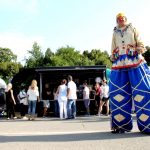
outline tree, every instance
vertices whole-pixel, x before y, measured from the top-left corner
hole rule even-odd
[[[150,66],[150,47],[148,46],[146,46],[147,51],[142,55],[145,57],[145,61],[146,60],[148,65]]]
[[[0,70],[1,74],[0,72],[1,79],[2,78],[6,81],[8,82],[13,76],[19,72],[20,68],[22,68],[22,65],[20,63],[10,62],[4,62],[0,63],[0,68],[1,72]]]
[[[82,65],[82,55],[78,52],[80,51],[76,51],[73,47],[66,46],[68,47],[63,47],[59,48],[55,54],[56,55],[52,58],[52,62],[53,66],[73,66]]]
[[[25,67],[29,68],[40,67],[38,66],[43,66],[43,62],[44,56],[39,45],[38,46],[37,42],[34,42],[33,47],[32,45],[32,50],[29,50],[28,52],[30,55],[28,59],[26,59],[26,63]]]
[[[1,55],[0,59],[0,63],[7,62],[16,62],[17,58],[18,57],[14,54],[13,53],[9,48],[1,48],[0,46],[0,57]]]
[[[108,65],[106,66],[110,68],[112,65],[111,61],[110,60],[109,54],[105,51],[103,52],[100,51],[102,50],[92,49],[91,52],[85,51],[83,52],[83,56],[86,57],[88,57],[89,61],[90,61],[95,65]]]
[[[22,65],[21,64],[16,62],[17,58],[18,57],[14,54],[13,53],[9,48],[0,48],[0,56],[1,54],[0,61],[0,77],[3,78],[7,83],[8,81],[8,80],[12,78],[14,75],[18,73],[20,68],[22,68]]]
[[[52,60],[54,56],[54,53],[50,50],[52,49],[48,48],[47,49],[45,53],[45,55],[43,61],[43,66],[52,66]]]

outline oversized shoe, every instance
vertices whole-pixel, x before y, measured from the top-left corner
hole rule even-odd
[[[119,133],[125,133],[125,131],[121,129],[112,129],[114,130],[110,132],[114,134]]]

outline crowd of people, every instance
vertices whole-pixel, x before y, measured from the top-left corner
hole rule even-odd
[[[60,118],[61,119],[75,119],[77,110],[76,109],[77,91],[78,91],[76,83],[73,80],[73,78],[70,74],[67,79],[62,79],[60,84],[57,88],[51,89],[49,84],[47,83],[45,84],[43,89],[42,92],[42,97],[40,98],[38,85],[36,80],[32,80],[30,86],[26,87],[25,85],[21,84],[20,90],[16,98],[16,101],[13,92],[12,84],[10,82],[7,86],[5,90],[6,100],[6,107],[7,119],[15,119],[17,118],[15,114],[15,106],[19,101],[19,105],[20,117],[25,120],[35,120],[36,114],[37,116],[36,111],[38,102],[39,102],[43,105],[41,106],[39,111],[43,111],[43,118],[45,118],[49,116],[48,114],[51,106],[51,101],[53,98],[54,106],[54,112],[55,116]],[[106,115],[109,115],[109,88],[106,80],[102,80],[104,81],[100,83],[96,83],[94,87],[95,95],[95,107],[96,105],[98,112],[96,113],[100,116],[102,114],[102,110],[104,103],[106,107]],[[84,81],[82,87],[82,96],[84,104],[85,110],[85,116],[90,116],[90,93],[91,89],[88,85],[87,81]]]

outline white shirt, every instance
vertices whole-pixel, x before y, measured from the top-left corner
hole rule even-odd
[[[68,89],[70,89],[70,91],[68,99],[73,99],[73,100],[77,99],[77,94],[76,93],[77,89],[76,85],[73,81],[69,81],[68,84]]]
[[[58,96],[57,93],[53,93],[54,97],[54,100],[58,100]]]
[[[39,93],[38,89],[34,89],[34,90],[30,88],[29,88],[27,92],[28,97],[29,95],[28,99],[31,101],[37,100],[38,95],[39,97]]]
[[[22,92],[21,90],[18,96],[20,97],[18,97],[20,101],[20,103],[25,104],[23,105],[28,105],[27,97],[27,93],[26,92],[22,90]]]
[[[67,100],[67,86],[64,84],[62,85],[59,86],[59,90],[58,93],[59,91],[58,96],[58,101],[64,100],[62,101]]]
[[[88,86],[84,87],[83,94],[83,99],[89,99],[89,97],[90,91],[88,87],[86,87]]]
[[[106,85],[102,85],[101,87],[102,91],[102,96],[101,94],[102,98],[104,97],[107,98],[109,97],[109,87],[106,83]]]

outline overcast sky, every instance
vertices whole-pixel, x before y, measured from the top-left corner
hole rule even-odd
[[[146,46],[150,46],[150,29],[149,31],[150,23],[150,0],[0,0],[0,20],[1,18],[0,27],[0,47],[6,47],[11,49],[18,57],[18,61],[23,62],[24,56],[27,56],[27,50],[31,50],[34,42],[35,41],[40,45],[43,52],[49,47],[54,52],[60,47],[68,45],[73,47],[77,50],[81,51],[86,50],[96,49],[107,50],[110,54],[110,50],[112,34],[113,29],[116,24],[115,16],[119,12],[124,12],[127,17],[129,22],[136,26],[141,33]]]

